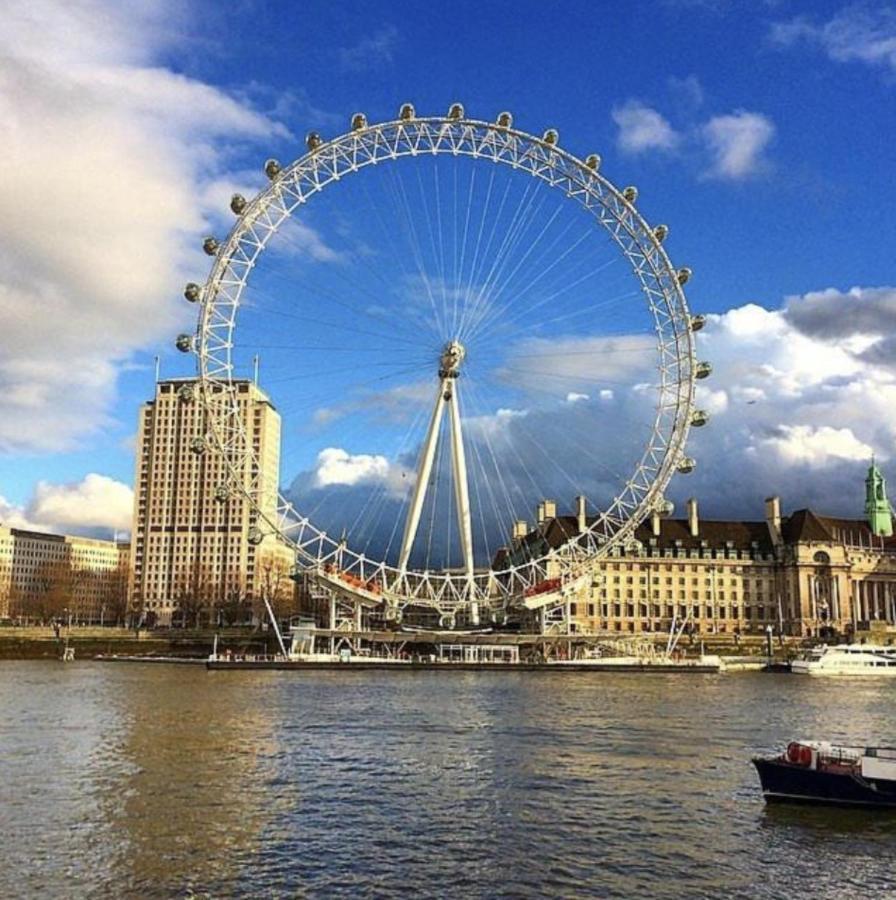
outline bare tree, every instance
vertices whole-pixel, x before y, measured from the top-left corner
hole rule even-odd
[[[175,582],[174,592],[182,627],[192,626],[198,628],[212,619],[218,596],[213,575],[206,566],[196,563]]]
[[[268,617],[265,601],[269,604],[278,621],[288,618],[296,612],[294,584],[290,577],[290,566],[284,558],[271,554],[259,555],[256,564],[256,594],[254,606],[254,612],[258,621],[266,621]]]
[[[221,624],[227,626],[241,625],[252,621],[252,607],[249,602],[244,579],[240,576],[235,576],[228,579],[224,587],[223,596],[218,609],[218,619]]]

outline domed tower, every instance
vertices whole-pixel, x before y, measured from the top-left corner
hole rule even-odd
[[[865,480],[866,490],[866,496],[865,511],[869,525],[874,535],[881,536],[891,536],[893,533],[891,508],[886,493],[886,482],[881,472],[875,463],[873,457]]]

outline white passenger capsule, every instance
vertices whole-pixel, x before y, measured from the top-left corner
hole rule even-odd
[[[700,331],[705,326],[706,318],[704,314],[696,314],[691,316],[690,321],[690,328],[692,332]]]
[[[215,502],[223,503],[230,499],[230,490],[227,485],[221,484],[216,487],[214,496]]]
[[[676,276],[679,285],[685,285],[690,279],[693,273],[691,269],[687,267],[682,267],[677,271]]]
[[[594,153],[586,157],[585,164],[590,170],[597,171],[600,167],[602,159],[599,154]]]
[[[638,189],[634,186],[627,186],[622,190],[622,195],[629,204],[634,204],[638,197]]]
[[[674,504],[671,500],[663,499],[657,504],[657,511],[661,517],[668,517],[672,515],[674,511]]]
[[[184,403],[193,402],[195,395],[192,384],[186,383],[180,386],[177,393],[179,400]]]
[[[182,333],[176,339],[175,344],[178,350],[185,353],[190,352],[193,347],[193,336],[188,334]]]
[[[199,455],[205,452],[206,448],[206,443],[204,437],[194,437],[190,444],[190,449],[194,454]]]
[[[201,296],[201,286],[195,283],[191,282],[184,287],[184,297],[190,302],[197,302]]]
[[[203,249],[206,254],[210,256],[215,256],[219,250],[220,244],[216,238],[210,236],[203,239]]]
[[[260,529],[255,526],[248,531],[248,540],[250,544],[257,546],[263,542],[264,535]]]
[[[355,113],[351,120],[351,127],[353,131],[358,131],[366,129],[368,124],[366,116],[362,113]]]
[[[551,128],[544,132],[542,140],[549,145],[554,146],[559,142],[559,132],[555,129]]]
[[[695,427],[703,427],[709,420],[709,414],[704,410],[697,409],[699,410],[694,410],[691,416],[691,425]]]
[[[512,114],[507,111],[503,111],[497,116],[496,124],[501,128],[508,128],[512,127],[513,119]]]
[[[667,225],[663,224],[658,224],[653,230],[654,237],[659,243],[663,243],[669,234],[669,229]]]
[[[273,158],[267,160],[264,166],[264,171],[269,180],[274,181],[282,172],[282,167],[279,161]]]
[[[693,472],[696,466],[696,461],[690,457],[684,456],[679,461],[677,465],[677,469],[679,473],[686,474]]]
[[[312,152],[316,150],[322,145],[323,141],[319,133],[312,131],[307,134],[305,140],[308,150]]]
[[[416,116],[415,107],[410,103],[405,103],[401,105],[399,112],[399,118],[404,121],[408,121],[413,120]]]
[[[704,361],[698,363],[695,370],[695,377],[698,379],[706,379],[712,372],[712,365],[708,362]]]
[[[447,117],[452,120],[460,120],[464,118],[465,111],[463,105],[459,103],[452,103],[449,109]]]
[[[230,202],[230,208],[233,213],[237,215],[241,215],[247,206],[247,201],[241,194],[236,193],[232,195]]]

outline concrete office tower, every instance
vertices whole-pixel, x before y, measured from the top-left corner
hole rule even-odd
[[[218,621],[224,607],[251,608],[258,596],[263,567],[269,569],[273,559],[284,581],[292,562],[292,552],[268,532],[259,545],[251,541],[256,528],[270,532],[240,489],[256,483],[262,509],[274,516],[279,475],[280,417],[266,395],[252,381],[238,380],[233,385],[245,433],[254,451],[236,473],[230,477],[224,457],[209,446],[207,414],[199,398],[199,385],[192,379],[159,380],[154,399],[141,406],[136,451],[135,511],[132,541],[132,603],[155,616],[160,624],[176,621],[193,624]]]

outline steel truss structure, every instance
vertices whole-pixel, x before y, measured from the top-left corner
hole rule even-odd
[[[313,574],[321,584],[368,608],[385,603],[387,617],[396,620],[407,605],[430,607],[440,612],[442,627],[452,627],[458,614],[468,616],[472,607],[494,612],[516,603],[543,585],[549,573],[564,580],[580,577],[594,559],[631,540],[635,528],[647,516],[666,505],[662,495],[675,471],[692,471],[695,462],[684,454],[687,435],[703,414],[694,410],[695,379],[709,373],[709,365],[696,362],[694,334],[704,318],[690,315],[682,288],[691,271],[674,268],[661,243],[669,230],[663,225],[651,228],[637,210],[635,188],[619,189],[599,172],[600,160],[595,154],[582,160],[559,147],[553,129],[538,137],[513,127],[510,115],[503,112],[495,123],[467,118],[458,103],[443,117],[417,117],[408,104],[394,121],[370,125],[360,113],[352,119],[352,130],[328,142],[311,133],[306,153],[284,169],[272,160],[264,167],[272,183],[250,201],[236,195],[231,205],[239,218],[226,240],[205,239],[205,251],[215,258],[204,286],[188,285],[185,296],[201,305],[195,337],[180,336],[178,346],[197,355],[201,399],[209,414],[208,446],[223,456],[231,480],[218,488],[222,496],[241,490],[258,509],[261,530],[294,546],[297,566]],[[353,551],[344,540],[326,534],[288,500],[258,483],[259,469],[232,386],[234,378],[233,350],[240,299],[259,257],[281,226],[317,194],[375,164],[399,164],[401,159],[425,154],[451,154],[508,166],[543,182],[592,214],[630,264],[655,326],[659,389],[652,432],[634,471],[610,505],[578,536],[550,554],[496,571],[416,571],[407,567],[407,552],[397,567]]]

